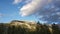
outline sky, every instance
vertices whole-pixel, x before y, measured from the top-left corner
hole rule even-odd
[[[20,1],[14,0],[0,0],[0,22],[5,22],[3,23],[9,22],[13,20],[25,20],[30,21],[28,20],[35,21],[37,20],[35,16],[34,15],[30,15],[25,17],[22,17],[20,14],[20,8],[25,4],[24,1],[24,0],[22,1],[24,2],[22,2],[18,4],[17,5],[15,1],[17,1],[17,3]]]
[[[9,22],[13,20],[21,20],[34,21],[40,21],[42,23],[60,23],[60,3],[59,5],[60,1],[60,0],[0,0],[0,22],[6,22],[4,23]]]

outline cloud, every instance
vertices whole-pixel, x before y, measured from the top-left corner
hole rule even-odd
[[[48,22],[49,23],[53,23],[54,22],[59,23],[60,21],[60,0],[25,0],[24,4],[25,3],[26,4],[21,7],[23,8],[20,8],[20,12],[19,12],[21,16],[26,16],[36,13],[39,20]],[[49,3],[51,4],[48,4]]]
[[[38,19],[42,20],[43,21],[47,21],[49,23],[54,23],[52,22],[60,23],[60,5],[59,7],[60,3],[59,5],[60,1],[60,0],[56,1],[58,0],[52,0],[54,1],[50,4],[46,6],[40,11],[38,13]],[[58,4],[58,2],[59,2],[59,3]],[[41,18],[41,16],[42,16],[42,17]]]
[[[36,12],[42,8],[44,6],[50,2],[52,0],[30,0],[31,2],[28,3],[21,8],[20,11],[21,16],[27,16],[32,14]],[[27,0],[27,1],[28,1],[28,0]]]
[[[14,0],[13,3],[13,4],[17,4],[23,1],[21,0]]]
[[[55,6],[60,7],[60,0],[54,0],[54,4]]]

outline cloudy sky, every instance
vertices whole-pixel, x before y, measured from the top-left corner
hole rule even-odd
[[[43,22],[50,23],[59,23],[60,21],[60,3],[59,5],[60,1],[60,0],[0,0],[0,22],[8,22],[12,20],[26,20],[39,21],[43,23]]]

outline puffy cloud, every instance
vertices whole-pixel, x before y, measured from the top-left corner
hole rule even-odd
[[[23,1],[21,0],[14,0],[13,4],[17,4]]]
[[[44,6],[50,2],[52,0],[29,0],[32,1],[23,6],[20,10],[20,14],[23,16],[27,16],[36,12],[42,8]]]

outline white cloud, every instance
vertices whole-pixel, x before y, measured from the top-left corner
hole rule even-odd
[[[27,16],[36,12],[42,8],[44,6],[50,2],[52,0],[30,0],[32,1],[23,6],[20,10],[20,14],[23,16]]]
[[[23,0],[14,0],[13,3],[13,4],[17,4],[21,2]]]

